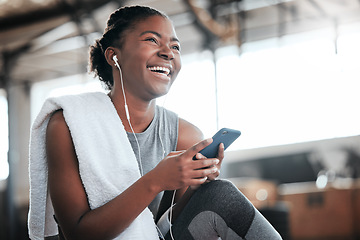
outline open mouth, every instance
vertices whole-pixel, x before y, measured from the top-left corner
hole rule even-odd
[[[158,66],[151,66],[153,67],[148,67],[148,70],[161,74],[165,76],[168,76],[170,73],[170,69],[166,67]]]

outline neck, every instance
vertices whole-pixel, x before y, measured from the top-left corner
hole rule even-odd
[[[130,122],[133,129],[137,133],[145,131],[150,124],[153,119],[155,113],[156,99],[149,101],[144,101],[131,95],[131,94],[126,93],[126,101],[130,118]],[[130,125],[126,115],[125,108],[125,101],[122,92],[113,89],[109,94],[110,99],[111,99],[118,114],[127,132],[132,132]]]

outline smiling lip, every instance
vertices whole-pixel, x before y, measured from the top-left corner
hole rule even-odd
[[[169,76],[171,73],[171,67],[163,66],[151,66],[146,68],[152,72],[163,75],[164,76],[170,77]]]

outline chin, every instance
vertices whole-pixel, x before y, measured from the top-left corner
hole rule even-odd
[[[171,87],[171,85],[168,85],[160,87],[156,89],[155,88],[154,95],[156,95],[156,98],[161,97],[165,95],[170,91]]]
[[[159,98],[164,96],[168,94],[166,93],[170,92],[168,91],[165,92],[157,93],[155,97],[155,98]]]

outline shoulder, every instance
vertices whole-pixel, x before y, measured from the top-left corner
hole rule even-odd
[[[178,139],[177,150],[183,150],[187,149],[200,141],[204,138],[203,134],[200,129],[191,123],[181,118],[179,118],[179,128]]]
[[[47,148],[51,147],[63,145],[68,144],[72,142],[70,132],[64,117],[62,108],[59,110],[55,111],[50,117],[49,122],[47,126],[46,133],[46,138]]]
[[[160,106],[156,105],[156,114],[160,117],[158,118],[163,119],[169,122],[177,122],[178,120],[178,115],[174,112],[170,110]]]
[[[157,119],[156,123],[159,124],[162,129],[162,131],[169,133],[170,139],[176,139],[175,144],[176,144],[178,136],[179,119],[178,115],[174,112],[163,107],[157,106],[156,107],[156,119]]]
[[[70,131],[63,115],[63,110],[58,110],[52,114],[49,121],[46,132],[46,148],[47,160],[49,169],[49,173],[53,174],[60,171],[67,172],[70,170],[76,169],[77,165],[77,159]]]
[[[66,123],[63,113],[63,110],[61,109],[58,110],[52,113],[52,115],[50,117],[49,122],[47,126],[47,132],[52,131],[54,131],[65,126],[67,126]]]

